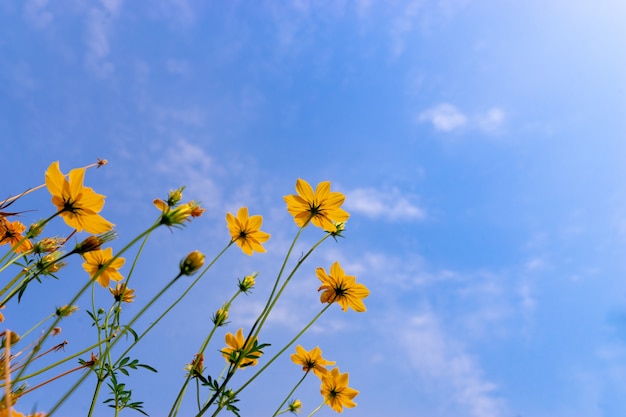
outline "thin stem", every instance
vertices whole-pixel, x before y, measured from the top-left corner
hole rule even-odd
[[[258,371],[245,383],[236,391],[235,391],[234,395],[238,394],[244,389],[266,369],[275,360],[283,353],[294,343],[298,340],[300,336],[308,330],[317,320],[333,303],[331,302],[324,307],[309,323],[276,354]]]
[[[300,380],[296,384],[278,407],[272,416],[273,417],[277,416],[280,412],[280,411],[283,406],[289,399],[304,380],[309,373],[308,369]]]
[[[328,400],[326,398],[319,406],[310,413],[307,417],[311,417],[315,414],[320,410],[322,409],[325,404],[326,404]]]

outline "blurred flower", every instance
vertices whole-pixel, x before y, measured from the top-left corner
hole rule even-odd
[[[320,391],[322,395],[332,409],[339,413],[343,412],[343,407],[352,408],[357,405],[352,399],[359,394],[359,391],[348,387],[348,373],[341,374],[338,368],[334,368],[323,377],[322,376],[321,391]]]
[[[270,238],[270,234],[260,230],[263,219],[261,215],[248,216],[248,210],[246,206],[239,209],[236,217],[229,212],[226,216],[227,225],[233,241],[240,247],[245,254],[252,255],[253,251],[262,253],[266,251],[261,244],[265,242]]]
[[[82,264],[85,271],[89,273],[91,280],[95,276],[97,272],[113,259],[112,248],[107,248],[103,250],[97,250],[85,253],[84,258],[86,262]],[[125,258],[118,257],[111,262],[106,268],[104,268],[97,278],[98,283],[103,287],[108,287],[110,280],[117,281],[123,280],[123,276],[117,271],[125,264]]]
[[[321,303],[328,303],[337,302],[341,307],[343,311],[347,311],[348,307],[358,312],[364,312],[366,309],[362,299],[367,297],[370,292],[363,284],[357,284],[355,276],[347,276],[337,261],[332,264],[329,275],[321,266],[316,269],[316,275],[323,285],[319,287],[318,291],[324,290],[320,297]]]
[[[46,275],[51,275],[57,272],[67,264],[64,262],[59,260],[64,254],[60,251],[55,251],[57,252],[50,253],[44,256],[39,260],[36,263],[38,273]]]
[[[18,221],[9,222],[4,217],[0,217],[0,245],[8,244],[12,247],[19,244],[14,250],[16,253],[20,253],[28,251],[34,247],[30,240],[25,238],[22,234],[26,229],[25,225]]]
[[[3,408],[0,412],[0,417],[46,417],[46,414],[42,412],[36,412],[32,414],[25,415],[22,413],[18,412],[13,409],[9,409]]]
[[[225,325],[229,315],[227,307],[223,307],[218,309],[212,318],[213,323],[218,327],[223,326]]]
[[[323,358],[321,348],[316,347],[309,351],[307,351],[300,345],[296,345],[296,353],[291,355],[290,357],[293,362],[298,365],[302,365],[303,371],[308,372],[312,370],[316,376],[321,377],[329,371],[324,366],[335,365],[335,361],[328,361]]]
[[[135,297],[135,290],[126,287],[126,283],[117,283],[115,289],[109,287],[109,290],[113,296],[116,302],[121,302],[130,303],[134,301]]]
[[[152,203],[163,212],[162,213],[159,223],[167,226],[183,226],[185,221],[189,221],[191,217],[200,217],[205,210],[200,208],[199,204],[198,204],[193,201],[174,207],[170,207],[165,201],[156,198]]]
[[[238,368],[243,368],[249,366],[255,366],[258,362],[258,358],[262,355],[262,351],[257,347],[256,338],[252,338],[244,347],[245,340],[242,327],[240,328],[235,335],[229,332],[226,334],[225,339],[227,347],[223,348],[221,352],[223,356],[229,363],[234,364],[239,360]]]
[[[56,251],[65,243],[66,239],[57,237],[47,237],[42,239],[34,245],[34,253],[51,253]]]
[[[194,354],[194,358],[190,364],[185,365],[184,370],[189,371],[192,377],[202,376],[204,369],[204,354]]]
[[[344,222],[349,218],[349,214],[341,208],[346,196],[339,192],[330,192],[330,181],[320,182],[317,186],[315,192],[307,181],[298,178],[296,185],[296,190],[299,195],[288,195],[284,197],[289,212],[294,218],[295,223],[300,227],[304,227],[310,222],[328,232],[336,232],[337,228],[332,222]]]
[[[117,238],[117,233],[113,231],[109,231],[99,235],[93,235],[88,237],[81,242],[77,244],[71,253],[77,253],[82,255],[88,252],[100,249],[103,244],[107,242],[111,241]]]
[[[65,305],[57,308],[55,314],[59,317],[66,317],[72,314],[78,310],[78,306],[73,305],[69,306],[70,305]]]
[[[198,271],[204,264],[205,259],[205,255],[199,251],[195,250],[187,255],[185,259],[180,263],[180,273],[184,275],[191,275]]]
[[[294,414],[299,413],[301,413],[302,405],[301,401],[298,399],[297,399],[293,401],[288,405],[288,411],[294,413]]]
[[[52,197],[52,202],[56,207],[61,216],[70,227],[75,228],[78,232],[85,231],[96,234],[105,232],[111,230],[114,225],[98,214],[103,208],[105,196],[94,192],[92,188],[83,186],[85,168],[79,168],[71,170],[69,174],[69,182],[60,170],[58,161],[51,163],[45,175],[45,180],[46,186]]]

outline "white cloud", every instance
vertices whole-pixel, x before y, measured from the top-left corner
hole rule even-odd
[[[109,1],[103,3],[104,9],[94,7],[89,11],[86,24],[86,36],[85,41],[87,48],[85,60],[88,68],[100,77],[106,77],[112,73],[114,69],[113,65],[107,58],[110,52],[109,37],[109,28],[111,20],[117,12],[120,6],[120,2]]]
[[[498,417],[503,415],[503,401],[496,396],[497,386],[484,378],[482,369],[470,355],[449,335],[444,333],[436,317],[429,312],[413,316],[407,321],[408,325],[400,334],[398,338],[403,350],[412,353],[405,356],[410,366],[422,377],[443,390],[440,395],[455,403],[456,407],[449,407],[467,411],[465,415],[473,417]]]
[[[372,188],[360,188],[346,193],[346,199],[345,206],[348,210],[361,213],[372,218],[385,218],[391,220],[398,221],[402,220],[407,221],[424,219],[426,215],[425,210],[413,202],[411,196],[403,196],[398,189],[394,189],[387,191],[383,191]]]
[[[417,118],[418,122],[427,122],[432,124],[435,130],[443,132],[450,132],[459,130],[467,127],[477,129],[487,133],[495,133],[501,128],[505,121],[506,117],[504,110],[498,107],[493,107],[482,113],[469,115],[459,109],[455,106],[449,103],[442,103],[421,112]]]
[[[436,130],[446,132],[448,132],[462,128],[466,125],[468,120],[466,115],[459,111],[455,106],[448,103],[442,103],[421,113],[418,119],[421,122],[430,122]]]

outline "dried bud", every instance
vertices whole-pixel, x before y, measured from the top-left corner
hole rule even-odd
[[[51,253],[44,256],[36,263],[39,273],[46,275],[53,274],[57,272],[67,264],[67,263],[57,260],[63,256],[63,252],[57,251],[52,253]]]
[[[41,240],[34,245],[33,252],[38,254],[45,253],[51,253],[57,251],[65,242],[65,238],[53,237],[46,237]]]
[[[196,250],[188,254],[186,258],[180,263],[180,273],[183,275],[191,275],[198,271],[204,264],[205,256],[200,252]]]
[[[203,366],[204,358],[204,354],[195,354],[193,359],[191,363],[186,365],[183,370],[189,371],[192,377],[202,376],[204,369],[204,364]]]

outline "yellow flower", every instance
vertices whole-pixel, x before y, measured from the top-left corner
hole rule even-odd
[[[352,408],[357,405],[352,399],[359,394],[359,391],[348,387],[348,373],[341,374],[338,368],[334,368],[323,377],[322,376],[321,390],[320,392],[327,402],[328,405],[335,411],[339,413],[343,412],[343,407]]]
[[[103,250],[97,250],[85,253],[84,258],[86,262],[81,266],[89,273],[92,279],[99,270],[113,258],[112,248],[107,248]],[[117,281],[123,280],[123,276],[118,271],[125,263],[125,258],[116,258],[111,264],[107,266],[97,278],[98,283],[103,287],[108,287],[110,280]]]
[[[265,242],[270,238],[270,234],[264,232],[260,230],[263,220],[261,215],[248,216],[248,211],[247,207],[243,207],[238,210],[237,217],[228,212],[226,215],[226,220],[232,239],[242,250],[246,255],[252,255],[253,251],[262,253],[266,251],[261,244]]]
[[[105,232],[111,230],[114,225],[98,214],[103,208],[105,196],[94,192],[92,188],[83,186],[85,168],[79,168],[71,170],[69,174],[69,182],[60,170],[58,161],[51,163],[45,175],[45,180],[46,186],[52,197],[52,201],[67,224],[79,232],[84,230],[90,233],[96,234]]]
[[[204,264],[205,259],[205,255],[199,251],[195,250],[188,254],[185,259],[182,260],[179,266],[181,274],[189,276],[193,274],[199,270]]]
[[[296,184],[296,190],[298,195],[290,195],[284,196],[288,211],[294,218],[295,223],[300,227],[305,227],[310,222],[328,232],[336,232],[337,228],[332,222],[346,222],[351,215],[341,208],[346,196],[339,192],[330,192],[330,181],[320,182],[317,186],[315,192],[307,181],[298,178]]]
[[[259,273],[255,272],[245,277],[241,280],[239,280],[238,284],[239,290],[245,293],[247,293],[252,290],[255,284],[255,279],[258,274]]]
[[[300,413],[302,408],[302,402],[298,399],[296,399],[288,405],[288,411],[295,414],[298,413]]]
[[[238,367],[243,368],[249,366],[254,366],[258,363],[258,359],[263,353],[259,348],[263,346],[258,346],[255,338],[253,338],[244,346],[245,339],[243,335],[243,330],[241,327],[234,336],[230,331],[226,334],[225,339],[227,346],[220,351],[225,359],[232,364],[235,364],[237,360],[241,357]]]
[[[42,412],[37,412],[32,414],[26,415],[22,413],[18,412],[13,409],[9,409],[3,408],[5,409],[0,410],[0,417],[46,417],[46,414]]]
[[[308,372],[312,370],[316,376],[321,377],[329,371],[324,366],[335,365],[335,361],[328,361],[324,359],[320,348],[316,347],[309,351],[307,351],[300,345],[296,345],[296,354],[292,354],[290,357],[293,362],[298,365],[302,365],[303,371]]]
[[[16,253],[20,253],[28,251],[32,249],[33,245],[30,240],[24,238],[22,234],[26,229],[25,225],[18,221],[9,222],[3,216],[0,220],[0,245],[8,244],[12,247],[19,243],[19,245],[14,249]]]
[[[320,297],[321,303],[329,303],[336,302],[341,306],[343,311],[347,311],[348,307],[358,312],[364,312],[366,309],[362,299],[367,297],[370,292],[363,284],[357,284],[355,276],[347,276],[337,261],[332,264],[329,275],[322,267],[317,267],[316,274],[323,285],[319,287],[318,291],[324,290]]]
[[[135,297],[135,290],[126,287],[125,283],[123,284],[117,283],[115,289],[109,288],[109,290],[113,296],[116,301],[121,301],[126,303],[130,303],[134,301]]]

